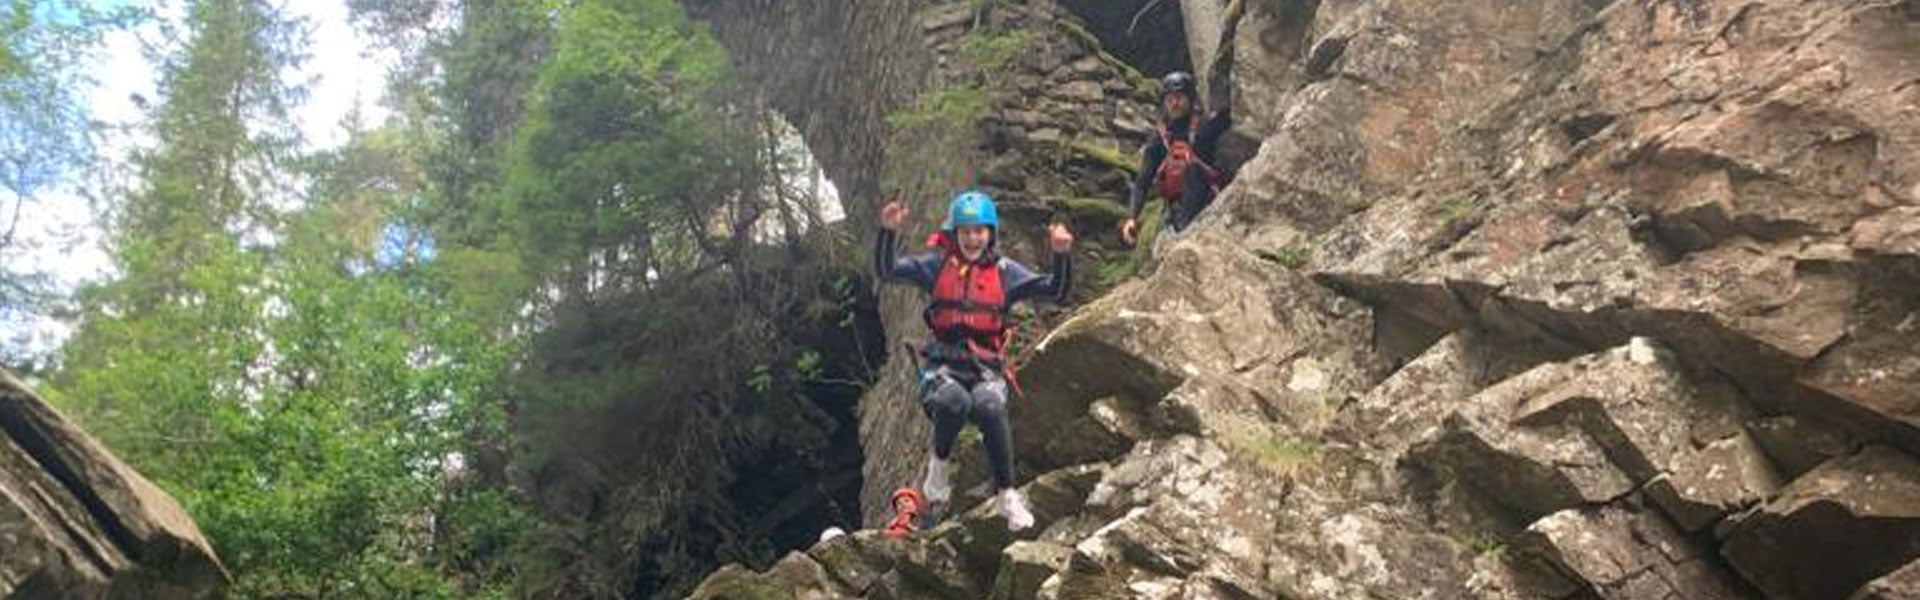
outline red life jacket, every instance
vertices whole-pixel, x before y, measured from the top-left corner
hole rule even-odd
[[[982,262],[968,263],[951,240],[938,235],[929,242],[945,247],[947,252],[932,289],[932,303],[924,314],[925,321],[933,333],[936,341],[968,348],[976,358],[992,367],[1003,364],[1003,352],[1008,324],[1008,306],[997,259],[989,258]]]
[[[1204,175],[1211,190],[1217,193],[1221,178],[1220,173],[1204,161],[1193,147],[1193,137],[1198,126],[1198,116],[1190,116],[1186,132],[1183,136],[1175,137],[1168,126],[1163,125],[1159,132],[1166,154],[1155,174],[1160,196],[1171,201],[1178,201],[1183,194],[1186,174],[1190,165],[1196,165]]]

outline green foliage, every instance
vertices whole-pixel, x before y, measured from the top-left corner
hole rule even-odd
[[[1266,424],[1250,418],[1225,414],[1219,426],[1221,437],[1236,455],[1277,475],[1288,476],[1296,475],[1316,464],[1320,444],[1315,440],[1303,439],[1275,432]]]
[[[1311,258],[1316,246],[1312,240],[1302,240],[1279,249],[1271,251],[1262,251],[1258,254],[1263,258],[1269,260],[1289,269],[1299,269],[1307,265]]]
[[[581,2],[560,13],[552,62],[542,70],[532,90],[527,122],[516,141],[506,179],[503,221],[516,230],[527,266],[579,299],[602,277],[612,278],[601,289],[644,288],[648,268],[658,277],[699,267],[700,253],[733,233],[731,221],[717,230],[707,226],[722,210],[729,191],[748,179],[753,160],[738,160],[754,153],[756,125],[724,110],[728,62],[716,42],[668,1],[639,3]],[[588,263],[593,254],[617,251],[644,257],[634,270],[603,272],[564,267]]]
[[[1483,534],[1473,534],[1459,540],[1467,547],[1473,550],[1477,555],[1493,560],[1504,560],[1507,555],[1508,545],[1497,537]]]
[[[449,477],[469,479],[475,439],[501,439],[505,414],[487,400],[513,353],[472,310],[490,305],[447,283],[466,264],[426,265],[416,248],[382,258],[381,224],[410,222],[424,184],[417,159],[425,154],[390,132],[367,133],[335,153],[293,160],[287,126],[256,126],[285,120],[294,90],[279,81],[299,53],[293,24],[262,2],[208,0],[192,5],[188,17],[189,45],[165,64],[162,104],[154,115],[155,149],[138,157],[141,186],[124,199],[113,236],[121,276],[82,293],[83,326],[63,350],[68,358],[50,396],[114,449],[182,501],[235,575],[234,597],[456,597],[502,589],[495,581],[456,585],[440,576],[440,561],[473,561],[475,548],[512,547],[514,511],[484,489],[440,485]],[[307,196],[290,202],[276,180],[302,169],[314,179]],[[242,243],[255,235],[275,240],[269,245]]]
[[[958,57],[973,68],[983,72],[993,72],[1007,68],[1013,61],[1027,52],[1034,39],[1033,33],[1026,31],[1002,31],[983,30],[972,32],[961,40],[957,49]]]
[[[628,597],[682,592],[721,559],[771,559],[776,548],[729,495],[737,463],[764,453],[790,458],[757,475],[789,477],[821,463],[835,419],[803,394],[821,382],[854,383],[836,345],[854,332],[864,281],[820,265],[817,239],[787,226],[787,246],[770,252],[760,215],[805,210],[777,187],[793,152],[758,99],[744,93],[718,43],[671,0],[553,2],[514,0],[465,3],[450,31],[391,43],[421,52],[395,82],[394,119],[333,151],[303,156],[286,118],[299,91],[281,79],[302,52],[298,26],[258,0],[199,0],[189,5],[186,42],[164,61],[161,101],[150,117],[155,144],[137,158],[136,185],[117,201],[112,236],[119,275],[78,298],[83,321],[47,396],[184,503],[232,570],[234,598]],[[358,19],[390,34],[451,6],[437,0],[353,0]],[[984,111],[984,99],[948,96],[935,113]]]
[[[946,132],[970,127],[985,114],[988,107],[988,98],[984,87],[977,84],[963,83],[935,89],[920,95],[912,106],[888,115],[887,119],[890,125],[898,129]]]
[[[1137,271],[1137,265],[1129,258],[1131,254],[1123,254],[1121,259],[1101,261],[1096,265],[1096,278],[1100,285],[1109,287],[1117,285]]]
[[[14,325],[21,316],[51,313],[58,305],[47,273],[22,268],[18,253],[51,244],[20,227],[22,217],[50,209],[40,204],[45,192],[64,181],[69,187],[81,187],[75,180],[97,164],[93,155],[96,131],[83,96],[91,81],[84,67],[98,49],[103,35],[139,17],[138,9],[126,8],[105,12],[74,0],[0,0],[0,225],[0,302],[0,323]],[[0,338],[0,361],[18,370],[25,363],[44,361],[46,356],[28,356],[26,344]]]
[[[92,161],[92,127],[81,94],[91,81],[82,68],[98,49],[102,36],[143,16],[141,11],[129,7],[105,12],[88,4],[66,0],[0,0],[0,202],[23,202],[67,174],[81,171]],[[11,242],[10,234],[0,237],[0,250]]]
[[[1157,237],[1162,222],[1161,213],[1165,209],[1164,202],[1149,201],[1137,219],[1137,237],[1135,247],[1114,259],[1102,262],[1096,268],[1096,275],[1102,286],[1114,286],[1140,271],[1151,260],[1154,241]]]
[[[1476,195],[1463,193],[1446,198],[1437,204],[1429,211],[1434,215],[1442,219],[1449,225],[1470,217],[1478,211],[1483,203],[1482,199]]]

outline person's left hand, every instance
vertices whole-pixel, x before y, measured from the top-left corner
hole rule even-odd
[[[1069,252],[1072,248],[1074,238],[1070,230],[1065,224],[1059,223],[1054,223],[1049,228],[1049,239],[1052,250],[1057,253]]]

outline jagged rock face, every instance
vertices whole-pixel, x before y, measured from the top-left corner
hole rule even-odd
[[[1375,0],[1250,2],[1237,44],[1235,112],[1261,149],[1188,233],[1158,249],[1148,272],[1078,311],[1038,347],[1023,373],[1032,401],[1014,408],[1022,471],[1036,489],[1068,468],[1095,481],[1077,508],[1013,542],[984,508],[904,545],[949,545],[959,560],[934,550],[885,562],[902,585],[841,585],[835,597],[1240,598],[1522,598],[1834,600],[1913,597],[1920,546],[1920,154],[1920,3],[1912,0],[1547,0]],[[1203,33],[1227,1],[1183,2],[1196,65],[1213,46]]]
[[[37,599],[84,598],[143,599],[189,599],[218,597],[229,577],[197,527],[175,501],[52,410],[19,381],[0,370],[0,462],[0,550],[0,598]]]

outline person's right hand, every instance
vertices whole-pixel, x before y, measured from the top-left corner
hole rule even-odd
[[[1130,246],[1136,243],[1137,224],[1134,218],[1127,218],[1121,223],[1120,230],[1121,239],[1126,245]]]
[[[882,228],[891,231],[897,231],[904,225],[907,214],[907,209],[901,201],[898,193],[888,197],[880,210],[879,223]]]

